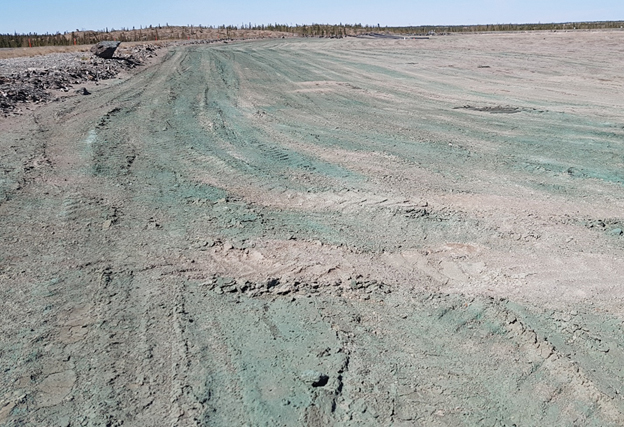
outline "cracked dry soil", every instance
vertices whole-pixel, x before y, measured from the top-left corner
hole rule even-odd
[[[126,426],[425,425],[430,426],[623,425],[624,336],[622,327],[624,130],[622,31],[441,36],[427,40],[284,40],[173,47],[157,62],[131,78],[95,89],[93,94],[39,107],[28,116],[0,120],[0,300],[0,424],[10,426]]]

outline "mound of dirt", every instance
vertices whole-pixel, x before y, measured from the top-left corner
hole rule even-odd
[[[460,107],[455,107],[455,109],[462,109],[482,112],[486,112],[494,114],[512,114],[517,113],[521,111],[521,109],[517,107],[507,106],[488,106],[480,107],[467,105]]]

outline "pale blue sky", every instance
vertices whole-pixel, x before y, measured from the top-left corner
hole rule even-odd
[[[48,32],[127,27],[163,24],[178,25],[196,24],[211,25],[253,23],[345,23],[380,24],[384,26],[508,23],[624,20],[624,0],[397,0],[225,0],[101,0],[0,0],[0,33]]]

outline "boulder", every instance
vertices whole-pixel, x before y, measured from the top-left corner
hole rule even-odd
[[[115,51],[121,43],[117,41],[103,41],[98,43],[91,48],[91,52],[97,56],[104,59],[111,59]]]

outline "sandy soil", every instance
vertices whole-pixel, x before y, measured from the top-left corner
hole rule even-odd
[[[283,40],[175,47],[139,75],[95,88],[92,97],[69,97],[19,118],[0,119],[0,233],[4,243],[0,249],[0,359],[5,372],[0,381],[0,422],[9,425],[254,425],[506,425],[624,425],[623,365],[624,145],[624,32],[598,32],[503,34],[437,37],[426,40]]]

